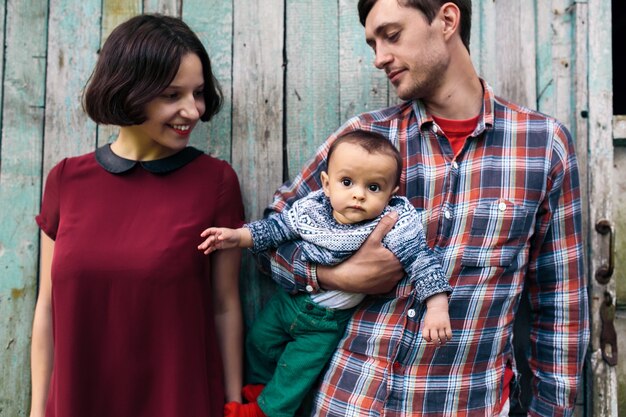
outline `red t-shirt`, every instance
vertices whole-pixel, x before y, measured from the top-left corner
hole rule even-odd
[[[467,138],[475,129],[480,115],[477,115],[476,117],[464,120],[455,120],[438,117],[433,115],[432,118],[441,129],[450,142],[455,157],[460,152]]]

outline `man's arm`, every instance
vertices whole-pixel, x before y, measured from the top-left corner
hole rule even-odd
[[[293,293],[303,291],[314,293],[320,291],[320,286],[326,289],[341,289],[354,292],[373,293],[381,293],[389,291],[402,276],[401,265],[393,255],[381,245],[382,238],[396,221],[392,219],[387,219],[379,225],[360,249],[346,261],[333,267],[324,267],[301,260],[301,248],[297,241],[284,243],[266,259],[270,261],[273,279],[286,290]],[[266,216],[289,209],[297,200],[321,188],[320,177],[321,173],[326,167],[326,158],[329,146],[338,136],[346,132],[365,127],[361,126],[358,117],[350,120],[321,145],[314,156],[304,167],[292,182],[286,183],[277,190],[272,203],[265,211]],[[321,277],[321,283],[317,281]]]
[[[380,294],[389,292],[404,275],[402,265],[392,252],[383,246],[382,241],[398,219],[397,213],[393,211],[381,219],[380,222],[357,252],[345,261],[332,267],[328,266],[317,265],[316,277],[320,287],[330,290],[341,290],[349,292],[369,294]]]
[[[539,210],[534,241],[531,246],[527,282],[533,314],[531,333],[532,351],[530,365],[536,376],[533,381],[533,396],[529,411],[529,416],[556,416],[569,415],[574,405],[577,391],[580,384],[582,366],[589,340],[589,318],[587,292],[583,261],[582,226],[578,172],[573,143],[568,132],[561,125],[557,125],[555,135],[547,195]]]

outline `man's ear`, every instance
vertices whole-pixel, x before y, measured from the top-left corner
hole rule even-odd
[[[456,4],[450,2],[443,4],[437,16],[438,20],[440,18],[443,25],[443,33],[446,40],[449,40],[455,33],[459,35],[461,14],[460,10]]]
[[[329,188],[329,178],[328,174],[324,171],[322,171],[320,175],[322,186],[324,193],[328,198],[330,193]]]

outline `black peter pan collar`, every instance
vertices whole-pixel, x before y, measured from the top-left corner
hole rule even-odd
[[[111,149],[109,143],[97,149],[95,153],[96,161],[107,171],[114,174],[121,174],[126,172],[138,165],[150,172],[156,174],[163,174],[168,173],[182,167],[190,162],[203,153],[203,152],[193,147],[189,146],[177,153],[168,157],[162,159],[147,161],[136,161],[123,158],[115,154]]]

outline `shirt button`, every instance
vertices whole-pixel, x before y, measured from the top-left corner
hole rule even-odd
[[[434,125],[433,128],[434,133],[437,134],[439,133],[439,129],[438,126]]]
[[[451,217],[451,212],[449,210],[445,210],[444,212],[444,216],[446,219],[450,219]]]
[[[409,309],[407,312],[407,315],[411,318],[415,317],[416,313],[417,312],[413,309]]]
[[[313,287],[311,285],[307,285],[305,288],[306,291],[310,293],[314,291]]]
[[[506,203],[502,202],[500,203],[499,203],[498,207],[499,211],[503,211],[502,212],[506,210],[507,206],[506,207]]]
[[[393,368],[397,370],[401,368],[402,367],[401,363],[397,362],[394,362],[393,367]]]
[[[452,166],[454,169],[458,169],[458,167],[459,167],[457,162],[455,161],[452,162]]]

